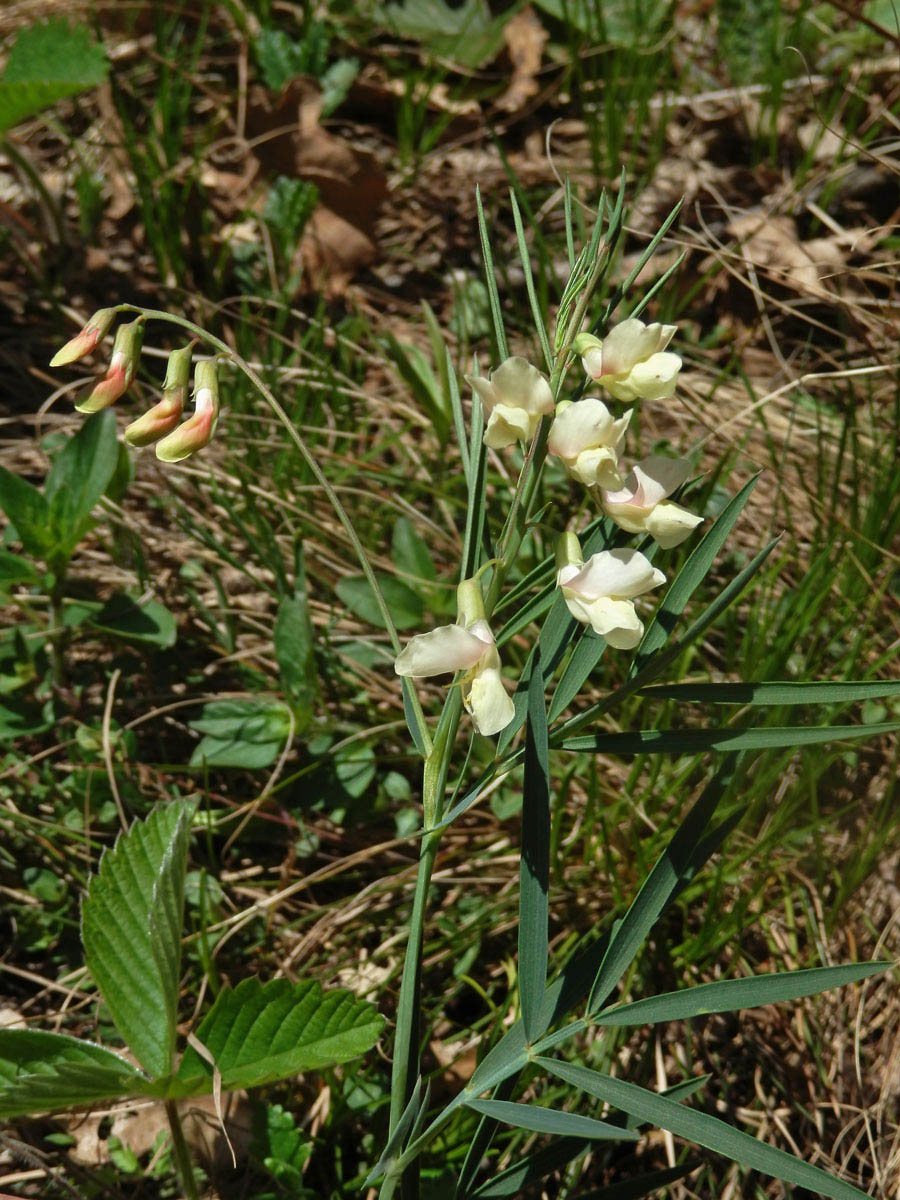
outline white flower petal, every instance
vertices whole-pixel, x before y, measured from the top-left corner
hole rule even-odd
[[[515,715],[515,706],[504,685],[499,669],[495,667],[488,667],[476,672],[472,679],[466,698],[466,706],[472,717],[478,732],[485,736],[493,736],[506,727]]]
[[[635,318],[629,318],[613,327],[602,342],[603,375],[627,375],[635,364],[654,353],[659,347],[659,325],[646,326],[643,322]]]
[[[484,640],[476,634],[458,625],[446,625],[424,634],[413,636],[396,659],[394,665],[397,675],[415,678],[425,678],[472,668],[485,656],[487,647]]]
[[[582,356],[582,365],[587,375],[596,381],[603,375],[603,366],[602,345],[589,347]]]
[[[572,475],[587,487],[618,488],[622,482],[618,469],[618,458],[615,450],[607,446],[601,446],[581,452],[570,468]]]
[[[688,460],[658,455],[652,455],[636,464],[626,481],[626,488],[630,485],[632,475],[636,484],[634,502],[649,508],[666,498],[686,481],[691,472],[691,465]]]
[[[618,600],[604,597],[597,600],[590,606],[591,623],[595,632],[604,637],[610,647],[625,650],[638,646],[644,631],[644,626],[637,614],[633,603],[629,600]]]
[[[663,549],[673,548],[683,542],[703,520],[703,518],[670,501],[664,501],[656,505],[646,520],[646,530]]]
[[[517,441],[527,441],[532,436],[540,419],[539,415],[529,414],[525,409],[504,404],[497,404],[490,414],[483,438],[484,444],[493,449],[502,449],[512,445]]]
[[[480,376],[466,375],[465,380],[473,389],[478,394],[486,414],[490,414],[496,402],[495,392],[489,379]]]
[[[490,381],[493,389],[496,403],[524,409],[528,413],[542,415],[551,413],[554,409],[553,394],[547,381],[541,372],[524,358],[517,356],[512,356],[504,361],[491,375]]]
[[[638,396],[646,400],[659,400],[671,397],[675,390],[678,373],[682,365],[682,360],[678,355],[668,352],[660,352],[635,365],[628,378],[629,385]]]
[[[586,601],[591,602],[600,597],[610,597],[618,599],[633,599],[658,586],[666,580],[664,574],[654,567],[641,552],[628,548],[603,551],[591,556],[577,574],[567,580],[566,587]]]
[[[553,454],[566,460],[574,460],[584,450],[600,446],[615,446],[617,442],[617,425],[605,404],[597,398],[589,397],[571,404],[555,417],[548,439],[548,450]]]
[[[626,486],[623,490],[615,492],[601,491],[601,507],[604,514],[614,521],[624,531],[632,533],[641,533],[645,531],[649,510],[640,505],[633,504],[630,499],[632,492],[627,486],[627,479]]]

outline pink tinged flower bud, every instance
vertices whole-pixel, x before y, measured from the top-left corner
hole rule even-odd
[[[173,431],[180,421],[187,398],[193,347],[193,342],[187,346],[172,352],[169,356],[162,400],[142,416],[128,426],[123,437],[131,445],[137,447],[147,446]]]
[[[116,315],[116,310],[112,308],[105,308],[94,313],[79,333],[62,347],[52,358],[49,365],[53,368],[75,362],[90,353],[102,339],[111,327]]]
[[[105,377],[90,390],[75,406],[79,412],[93,413],[106,408],[120,397],[130,385],[139,359],[143,340],[144,318],[139,318],[133,322],[120,326],[116,333],[111,361]]]
[[[540,371],[520,356],[508,357],[488,378],[477,376],[465,376],[466,380],[480,397],[487,420],[483,443],[496,450],[510,446],[517,441],[526,441],[534,436],[542,416],[551,414],[554,410],[553,394],[547,381]]]
[[[665,580],[664,574],[652,566],[644,555],[634,549],[621,549],[593,554],[585,564],[580,562],[581,555],[575,540],[574,548],[561,542],[557,551],[557,581],[571,615],[579,622],[589,625],[615,649],[630,649],[638,645],[645,629],[635,610],[634,599],[661,585]]]
[[[156,453],[160,461],[172,463],[180,461],[206,446],[214,435],[219,413],[219,402],[217,368],[216,361],[212,359],[198,362],[195,369],[193,398],[195,410],[192,416],[157,444]]]
[[[676,330],[676,326],[656,323],[646,325],[635,317],[616,324],[602,340],[589,334],[579,334],[573,346],[581,356],[585,372],[618,400],[630,402],[640,399],[657,400],[670,397],[674,392],[682,361],[679,356],[666,350]]]

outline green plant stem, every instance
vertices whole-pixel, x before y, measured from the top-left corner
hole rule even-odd
[[[65,579],[65,575],[54,583],[49,595],[50,605],[49,615],[51,632],[50,643],[51,675],[53,684],[58,687],[63,685],[65,677],[65,637],[63,595]]]
[[[200,1200],[200,1194],[193,1168],[193,1164],[185,1138],[176,1102],[172,1100],[165,1100],[165,1109],[171,1133],[173,1154],[178,1175],[184,1189],[186,1200]]]
[[[146,309],[135,305],[121,304],[116,311],[140,313],[147,319],[157,319],[181,326],[193,333],[201,340],[214,347],[236,365],[250,381],[281,424],[330,502],[356,553],[366,579],[374,595],[394,652],[399,653],[401,645],[397,631],[381,589],[364,548],[343,505],[312,452],[271,390],[252,367],[235,351],[224,342],[189,320],[161,310]],[[431,739],[419,701],[411,689],[410,700],[412,716],[427,757],[431,750]]]
[[[430,884],[442,831],[436,828],[443,816],[443,802],[450,765],[450,760],[462,711],[460,688],[455,688],[448,697],[439,722],[432,749],[423,767],[423,813],[426,832],[422,839],[416,884],[398,1002],[392,1066],[390,1123],[389,1132],[393,1132],[409,1100],[420,1071],[419,1054],[421,1014],[421,963]],[[405,1168],[402,1177],[387,1175],[382,1190],[382,1200],[388,1200],[400,1181],[402,1197],[414,1200],[418,1195],[418,1165],[415,1159]]]

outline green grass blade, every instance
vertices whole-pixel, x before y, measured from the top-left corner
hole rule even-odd
[[[508,349],[489,237],[481,196],[480,187],[476,186],[476,204],[478,228],[485,274],[485,281],[487,290],[498,357],[501,361],[508,357]]]
[[[567,1112],[532,1105],[503,1101],[481,1100],[469,1100],[468,1106],[481,1113],[509,1125],[539,1133],[601,1140],[638,1141],[638,1134],[604,1122]]]
[[[548,954],[550,814],[550,788],[547,722],[540,651],[538,647],[529,689],[523,791],[522,834],[518,944],[519,993],[526,1038],[530,1044],[539,1034],[540,1009],[546,986]]]
[[[607,647],[605,639],[585,629],[563,672],[552,699],[548,715],[549,720],[555,720],[581,691],[584,684],[596,668]]]
[[[449,349],[445,347],[445,369],[453,419],[464,474],[468,490],[471,494],[472,484],[472,472],[468,438],[466,433],[465,420],[457,376],[450,354]]]
[[[643,1197],[653,1194],[670,1183],[683,1179],[697,1168],[699,1162],[695,1160],[682,1165],[643,1174],[579,1195],[575,1200],[639,1200]]]
[[[689,1109],[676,1102],[631,1083],[578,1066],[548,1059],[537,1059],[538,1063],[558,1078],[630,1114],[733,1160],[744,1166],[835,1200],[868,1200],[864,1192],[775,1147],[770,1146],[708,1114]]]
[[[473,1194],[479,1200],[494,1200],[501,1197],[520,1196],[524,1188],[549,1174],[570,1164],[587,1151],[591,1145],[591,1140],[585,1138],[563,1137],[537,1152],[527,1155],[480,1186]]]
[[[535,291],[533,275],[530,261],[531,257],[526,240],[519,205],[514,189],[510,189],[510,198],[519,254],[523,269],[525,282],[535,328],[539,338],[546,370],[551,372],[553,365],[553,354],[544,322],[542,309]]]
[[[653,926],[679,889],[684,872],[692,867],[691,856],[699,843],[731,779],[735,760],[729,758],[717,771],[681,823],[644,882],[609,944],[591,989],[587,1007],[589,1015],[597,1011],[627,970]]]
[[[874,680],[857,682],[833,682],[829,681],[808,683],[795,682],[687,684],[675,685],[653,685],[641,690],[641,694],[647,697],[708,704],[729,704],[759,706],[787,706],[805,704],[847,703],[900,695],[900,680]]]
[[[864,979],[891,968],[891,962],[873,962],[810,969],[713,982],[641,1000],[599,1013],[595,1018],[597,1024],[614,1026],[650,1024],[748,1008],[799,999]]]
[[[807,746],[835,741],[877,737],[900,730],[900,721],[867,725],[853,725],[744,728],[730,727],[712,729],[667,731],[643,730],[629,733],[588,735],[564,740],[559,748],[570,751],[588,751],[607,754],[651,754],[655,753],[692,754],[714,751],[725,752]]]

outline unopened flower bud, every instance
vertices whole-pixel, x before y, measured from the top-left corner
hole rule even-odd
[[[194,342],[171,353],[168,360],[162,400],[126,428],[124,435],[126,442],[135,447],[147,446],[173,431],[180,421],[187,398],[192,355]]]
[[[110,365],[104,378],[91,389],[75,407],[80,412],[93,413],[106,408],[120,397],[131,384],[140,355],[143,340],[144,322],[142,317],[119,327],[116,333]]]
[[[112,308],[104,308],[95,312],[77,335],[66,343],[52,358],[49,365],[53,368],[69,364],[82,358],[93,350],[112,326],[116,315],[116,310]]]
[[[171,463],[180,461],[206,446],[213,437],[218,419],[219,401],[217,367],[215,359],[199,361],[195,368],[193,397],[195,410],[191,417],[158,443],[156,449],[157,457],[162,461]]]
[[[558,535],[556,546],[556,565],[558,570],[562,568],[573,564],[580,567],[583,563],[583,556],[578,536],[573,532],[567,531]]]

